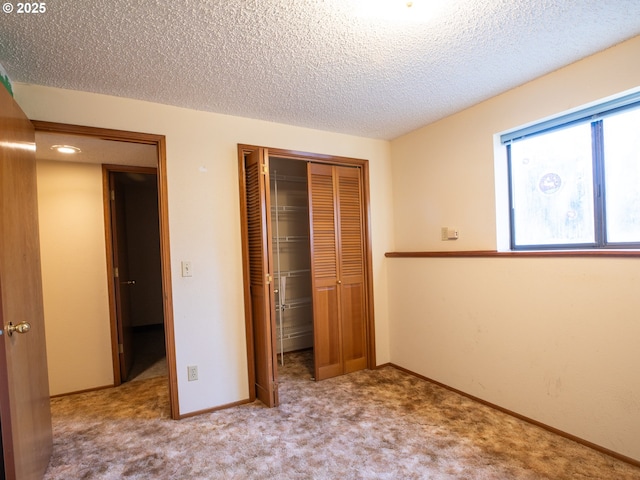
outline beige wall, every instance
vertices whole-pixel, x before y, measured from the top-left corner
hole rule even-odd
[[[113,384],[113,377],[107,279],[101,165],[46,161],[38,161],[37,168],[39,219],[45,322],[50,391],[54,395]]]
[[[392,249],[392,206],[390,171],[390,147],[388,142],[197,111],[115,97],[23,84],[15,84],[16,99],[29,118],[42,120],[166,135],[171,265],[180,414],[216,407],[248,398],[248,391],[242,277],[237,155],[237,144],[242,143],[368,159],[370,163],[370,171],[377,356],[378,363],[389,362],[386,261],[383,253]],[[186,365],[198,365],[199,381],[187,382]],[[180,277],[181,260],[192,261],[193,277]],[[60,350],[70,346],[64,336],[58,339]]]
[[[431,259],[389,259],[390,339],[392,361],[410,370],[640,461],[640,385],[638,379],[640,324],[640,259],[616,259],[435,258]],[[400,251],[459,250],[495,249],[504,244],[504,236],[497,237],[495,174],[504,166],[494,169],[494,134],[640,86],[640,36],[627,42],[562,69],[393,141],[392,156],[396,248]],[[458,227],[461,239],[448,242],[440,241],[441,226]],[[504,205],[501,193],[497,204]]]

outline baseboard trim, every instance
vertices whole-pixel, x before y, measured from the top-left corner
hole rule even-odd
[[[180,414],[177,418],[177,420],[180,420],[204,414],[216,412],[217,411],[226,409],[246,404],[251,403],[251,399],[247,399],[234,402],[207,409],[191,412],[184,414]]]
[[[555,434],[607,455],[636,467],[640,467],[640,461],[626,456],[581,438],[548,425],[487,401],[475,396],[414,372],[398,365],[391,363],[386,363],[375,368],[378,369],[389,366],[408,374],[438,386],[489,407],[541,428]]]
[[[66,396],[79,394],[92,392],[106,389],[113,388],[117,385],[114,384],[111,384],[107,385],[95,387],[94,387],[77,391],[74,391],[51,395],[50,398],[51,399],[62,397],[66,397]]]

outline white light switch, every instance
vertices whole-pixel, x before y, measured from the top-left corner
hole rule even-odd
[[[182,277],[192,277],[192,265],[190,261],[182,261],[181,263],[182,273]]]

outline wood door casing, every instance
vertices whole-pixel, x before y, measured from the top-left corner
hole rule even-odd
[[[0,339],[0,415],[2,419],[2,441],[6,479],[32,480],[43,478],[52,450],[52,434],[45,338],[39,239],[35,152],[35,135],[33,126],[4,88],[0,88],[0,326],[4,331]],[[30,322],[31,330],[27,333],[8,335],[6,327],[10,322],[16,325],[24,321]]]
[[[160,242],[161,275],[164,329],[168,372],[171,419],[179,419],[188,415],[180,414],[178,393],[173,308],[173,297],[171,275],[171,254],[169,225],[166,144],[166,139],[164,135],[67,124],[37,120],[33,118],[32,123],[38,132],[44,132],[67,135],[80,135],[108,140],[155,145],[157,149],[158,210],[159,220]],[[112,318],[112,350],[114,378],[119,374],[119,368],[117,360],[117,333],[113,327],[115,322]],[[105,229],[109,229],[110,218],[106,207],[109,203],[108,194],[108,176],[103,176],[105,215]],[[107,270],[111,272],[113,267],[111,246],[107,236],[106,240],[107,258]],[[127,170],[127,165],[103,165],[108,169],[115,168],[120,171]],[[114,295],[112,282],[108,282],[109,300],[113,302]]]
[[[269,183],[267,160],[263,150],[257,150],[247,155],[244,160],[245,180],[245,204],[247,221],[249,266],[249,280],[252,332],[255,350],[254,363],[254,381],[255,395],[266,405],[270,407],[277,406],[279,402],[277,388],[275,320],[275,304],[272,267]]]
[[[130,292],[131,286],[128,282],[130,281],[128,252],[127,245],[127,235],[125,217],[125,201],[124,194],[118,183],[117,172],[109,171],[109,181],[111,196],[111,238],[113,249],[113,262],[114,268],[117,273],[112,280],[114,284],[117,329],[118,335],[120,378],[120,382],[126,382],[133,362],[133,341]]]

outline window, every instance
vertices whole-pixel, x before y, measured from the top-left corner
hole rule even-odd
[[[502,135],[500,140],[507,148],[511,226],[511,248],[515,250],[554,248],[640,248],[640,92]]]

